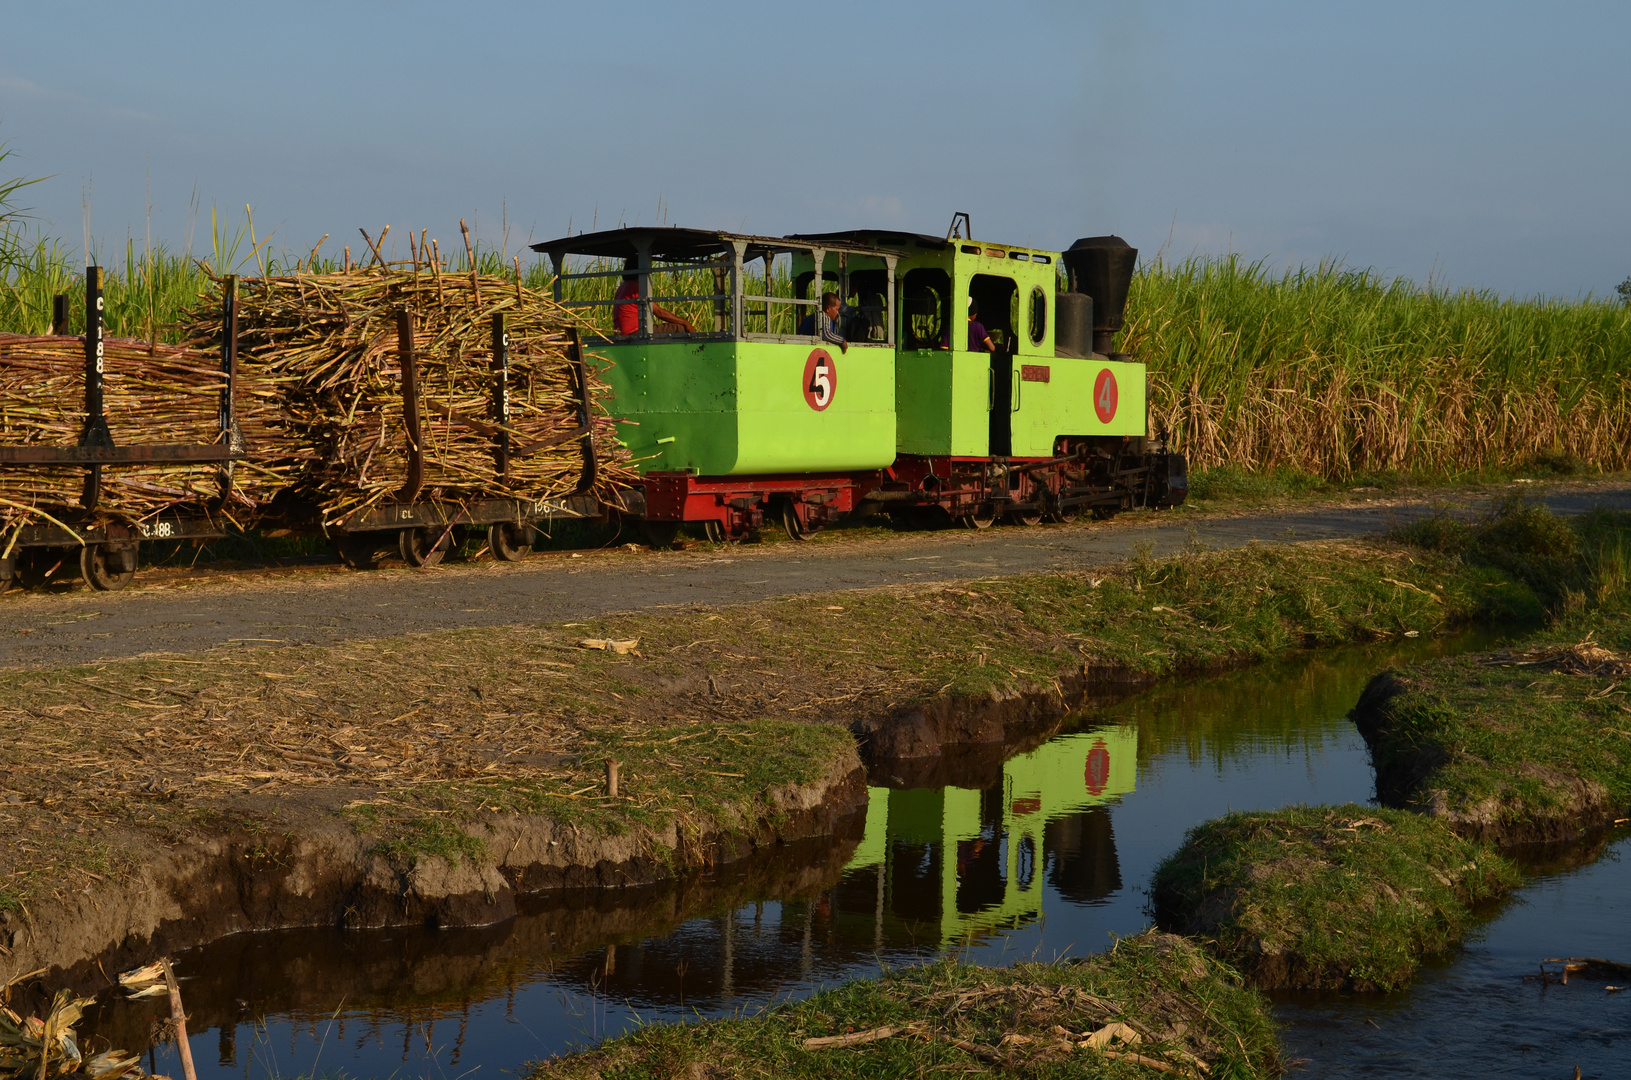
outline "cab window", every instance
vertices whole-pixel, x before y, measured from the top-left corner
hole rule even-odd
[[[948,349],[952,346],[949,334],[951,287],[949,274],[945,270],[934,268],[916,268],[905,274],[902,285],[901,339],[906,350]]]

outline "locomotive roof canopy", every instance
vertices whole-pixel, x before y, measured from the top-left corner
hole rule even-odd
[[[548,254],[553,259],[558,256],[573,255],[607,258],[633,258],[645,247],[651,259],[674,262],[703,260],[733,250],[738,243],[745,244],[744,259],[750,259],[818,246],[827,250],[894,258],[898,254],[834,235],[832,239],[795,237],[781,238],[674,227],[640,227],[636,226],[573,235],[530,245],[533,250]]]
[[[789,239],[809,243],[837,243],[856,244],[898,250],[914,246],[920,249],[943,251],[959,245],[964,252],[972,253],[967,245],[975,245],[984,251],[991,241],[960,238],[950,239],[934,235],[883,229],[856,229],[814,234],[790,234]],[[1049,262],[1057,253],[1051,249],[1013,244],[999,244],[998,256],[1011,251],[1049,255]]]
[[[789,239],[810,243],[840,243],[897,248],[909,246],[914,242],[920,247],[935,249],[944,249],[952,243],[944,238],[927,234],[909,233],[896,230],[868,229],[855,229],[824,233],[802,234],[790,234]]]

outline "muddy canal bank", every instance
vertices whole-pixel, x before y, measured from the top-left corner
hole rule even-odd
[[[0,863],[2,974],[79,964],[101,953],[121,964],[234,930],[296,925],[475,924],[508,917],[520,892],[569,886],[640,884],[833,830],[862,800],[857,748],[915,763],[894,770],[902,781],[969,746],[997,746],[1039,736],[1091,691],[1252,662],[1307,645],[1440,632],[1457,619],[1513,607],[1513,589],[1481,571],[1411,549],[1380,543],[1253,549],[1139,561],[1102,576],[1062,575],[786,599],[736,608],[654,611],[565,626],[467,630],[317,647],[268,647],[248,642],[199,654],[4,675]],[[606,789],[606,760],[619,764],[617,796]]]
[[[271,1056],[285,1075],[318,1061],[353,1075],[502,1069],[599,1040],[635,1022],[729,1015],[952,953],[972,963],[993,965],[1102,951],[1115,933],[1132,934],[1149,924],[1143,885],[1190,824],[1230,808],[1275,808],[1289,803],[1365,801],[1373,789],[1365,747],[1345,715],[1372,671],[1447,644],[1418,638],[1377,649],[1309,654],[1238,674],[1169,686],[1067,717],[1060,733],[1017,754],[966,755],[952,784],[914,787],[911,778],[873,771],[864,831],[832,878],[765,886],[679,921],[660,903],[647,925],[632,911],[601,941],[564,936],[529,899],[511,922],[480,929],[299,930],[231,937],[177,958],[182,976],[200,986],[194,1011],[208,1009],[212,1024],[194,1035],[195,1054],[210,1077],[237,1076]],[[140,1001],[118,1006],[117,1032],[140,1032],[152,1008]],[[1481,647],[1480,639],[1455,641],[1454,648]]]

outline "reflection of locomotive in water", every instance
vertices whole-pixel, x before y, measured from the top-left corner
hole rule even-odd
[[[1147,433],[1145,367],[1113,349],[1137,253],[1115,236],[1080,240],[1065,254],[972,241],[965,224],[946,238],[872,230],[773,238],[674,228],[624,228],[535,244],[553,263],[557,298],[600,317],[620,309],[626,333],[608,334],[593,350],[604,359],[620,436],[642,463],[647,535],[658,542],[672,538],[683,523],[699,523],[714,539],[739,538],[771,518],[798,538],[846,514],[886,512],[911,520],[954,520],[979,529],[1002,517],[1020,524],[1067,520],[1085,509],[1103,517],[1128,506],[1174,506],[1186,496],[1185,461]],[[835,294],[842,306],[829,336],[823,306],[823,294]],[[603,286],[619,279],[624,285],[614,297]],[[969,334],[975,312],[984,334]],[[1060,289],[1060,259],[1070,287]],[[582,299],[598,289],[610,298]]]
[[[1137,729],[1118,727],[1055,737],[972,780],[981,787],[870,788],[865,834],[838,884],[809,899],[783,900],[774,911],[748,908],[688,924],[680,933],[615,947],[573,960],[563,974],[582,985],[641,1006],[664,1007],[682,1001],[728,1003],[734,999],[772,994],[795,974],[801,979],[846,977],[854,965],[891,952],[948,947],[1041,918],[1047,893],[1074,904],[1101,903],[1122,887],[1108,805],[1134,790],[1137,768]]]
[[[1062,897],[1080,903],[1102,900],[1122,885],[1107,811],[1101,807],[1134,790],[1136,771],[1136,731],[1130,727],[1061,736],[1003,763],[1000,781],[980,790],[951,786],[938,789],[871,788],[865,837],[848,865],[838,896],[841,917],[872,916],[881,939],[894,939],[909,929],[914,939],[949,944],[996,928],[1016,926],[1042,915],[1043,879]]]
[[[906,958],[1039,920],[1047,902],[1102,903],[1123,886],[1107,805],[1133,790],[1136,773],[1136,728],[1120,727],[1062,736],[1008,760],[978,756],[960,763],[959,783],[941,788],[871,788],[863,836],[851,853],[831,844],[796,845],[773,858],[721,867],[709,879],[649,890],[604,890],[534,898],[513,921],[481,927],[344,931],[331,927],[231,935],[181,957],[195,1038],[214,1030],[221,1066],[253,1062],[264,1017],[312,1034],[337,1017],[337,1036],[358,1046],[445,1042],[457,1061],[472,1022],[471,1038],[490,1040],[515,1028],[471,1017],[483,1002],[509,999],[531,983],[628,1002],[638,1009],[726,1009],[785,993],[790,981],[849,977],[880,955]],[[91,1033],[118,1046],[141,1048],[167,1003],[120,997],[92,1009]],[[793,898],[743,905],[747,897],[789,895]],[[515,1061],[538,1049],[531,1040],[517,1049]]]

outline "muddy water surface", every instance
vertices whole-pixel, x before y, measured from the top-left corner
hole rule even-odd
[[[1076,715],[1060,734],[1009,759],[970,757],[925,773],[902,766],[876,768],[865,824],[848,837],[674,887],[615,896],[554,897],[501,926],[460,930],[288,931],[237,935],[178,957],[201,1076],[494,1076],[647,1021],[737,1013],[949,951],[990,964],[1095,951],[1148,923],[1144,889],[1154,867],[1194,823],[1230,810],[1370,799],[1374,786],[1362,740],[1344,716],[1373,670],[1441,650],[1488,647],[1488,637],[1328,653],[1152,693]],[[1565,1075],[1577,1060],[1589,1075],[1614,1076],[1631,1054],[1631,993],[1607,996],[1600,983],[1545,987],[1521,981],[1539,957],[1572,953],[1628,959],[1631,876],[1615,855],[1628,847],[1623,837],[1584,870],[1544,869],[1518,899],[1494,911],[1477,941],[1404,994],[1373,998],[1287,999],[1279,1004],[1291,1056],[1308,1060],[1307,1075]],[[95,1029],[117,1045],[142,1046],[159,1006],[121,1001],[94,1014]],[[173,1046],[151,1051],[156,1070],[178,1076]]]

